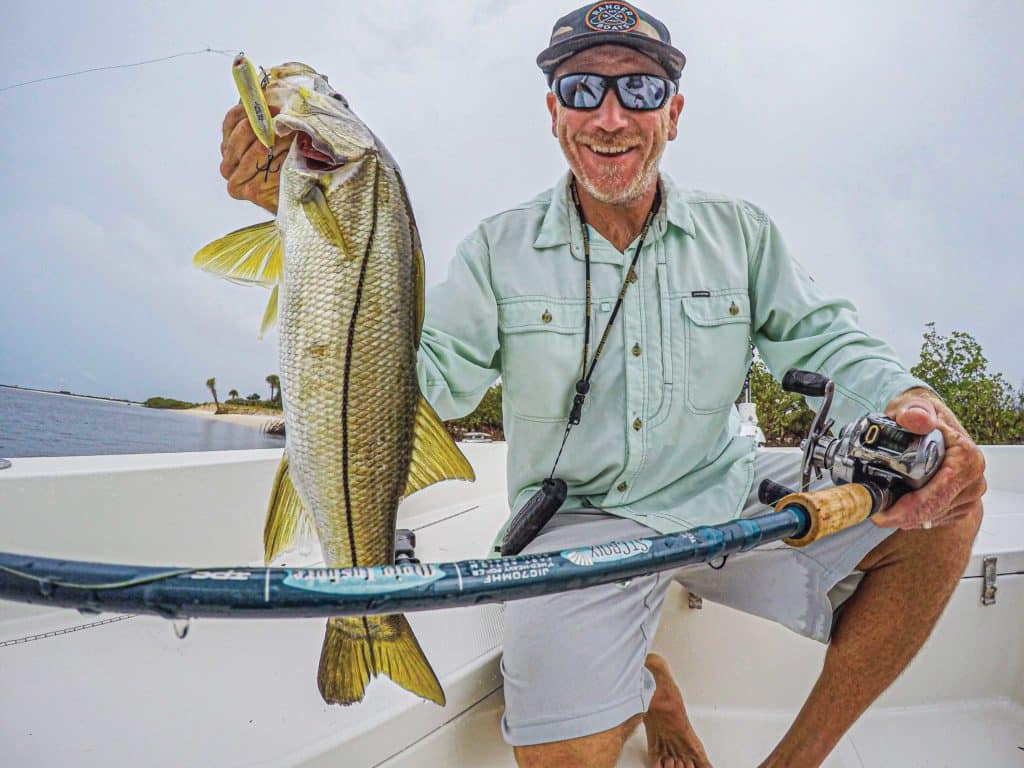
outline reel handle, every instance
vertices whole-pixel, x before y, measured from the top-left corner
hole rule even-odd
[[[796,492],[794,489],[766,478],[760,484],[758,490],[758,498],[759,502],[768,506],[774,506],[780,499]]]
[[[805,396],[822,397],[826,395],[826,387],[830,380],[827,376],[813,372],[791,369],[785,373],[782,383],[782,389],[788,392],[794,392]]]

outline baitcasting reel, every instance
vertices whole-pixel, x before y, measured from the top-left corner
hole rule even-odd
[[[829,471],[834,484],[857,483],[865,486],[872,496],[872,513],[888,508],[907,492],[923,487],[939,469],[945,454],[943,434],[937,428],[926,435],[917,435],[902,428],[892,419],[880,413],[869,413],[842,428],[837,438],[828,434],[835,421],[828,417],[834,392],[834,383],[822,374],[792,369],[783,377],[782,388],[787,391],[825,399],[811,426],[808,437],[800,443],[803,453],[801,491],[808,491],[812,470],[818,480],[823,477],[823,470]],[[759,500],[772,505],[792,490],[766,479],[759,488]]]

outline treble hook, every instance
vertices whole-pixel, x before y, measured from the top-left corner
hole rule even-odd
[[[271,166],[275,156],[272,147],[268,149],[266,164],[261,166],[257,161],[256,168],[257,173],[264,172],[264,179],[265,183],[269,179],[269,175],[272,169]]]

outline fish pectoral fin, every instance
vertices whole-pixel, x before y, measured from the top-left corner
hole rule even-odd
[[[203,270],[239,283],[261,285],[265,287],[274,286],[281,282],[282,270],[283,244],[277,222],[273,220],[234,231],[204,246],[193,257],[194,264]]]
[[[405,617],[398,615],[335,618],[328,619],[318,672],[318,686],[324,701],[330,704],[350,705],[363,699],[366,687],[372,677],[384,675],[403,688],[423,698],[444,706],[446,699],[440,683]]]
[[[421,397],[417,409],[413,434],[413,445],[408,478],[403,498],[442,480],[454,479],[475,480],[475,474],[472,467],[450,436],[439,418],[426,400]]]
[[[290,479],[288,458],[284,456],[280,464],[272,488],[264,530],[265,562],[269,564],[282,552],[292,547],[299,538],[311,535],[314,529],[312,517],[304,506]]]
[[[272,290],[271,295],[265,310],[260,329],[259,338],[262,339],[264,334],[277,322],[278,316],[278,300],[279,286],[275,285]]]
[[[335,216],[331,211],[324,193],[319,184],[314,183],[302,198],[301,205],[308,219],[320,234],[342,251],[343,256],[346,260],[354,257],[354,253],[348,248],[343,232]]]

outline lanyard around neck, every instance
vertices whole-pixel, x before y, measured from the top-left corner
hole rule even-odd
[[[560,448],[549,476],[552,479],[572,426],[580,423],[583,405],[590,388],[590,381],[621,307],[630,283],[636,279],[635,269],[646,238],[661,201],[660,187],[656,189],[655,196],[638,239],[635,251],[631,260],[616,301],[588,368],[592,294],[591,288],[590,245],[589,231],[580,201],[575,179],[570,182],[570,192],[581,225],[585,267],[585,320],[583,354],[581,368],[581,378],[575,383],[575,395]]]

